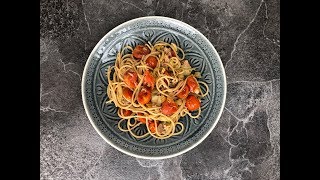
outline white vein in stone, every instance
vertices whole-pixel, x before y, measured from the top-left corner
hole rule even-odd
[[[52,111],[58,113],[68,113],[68,112],[60,110],[56,110],[56,109],[50,107],[50,105],[49,105],[46,107],[40,106],[40,111],[45,112]]]
[[[44,40],[40,39],[40,46],[41,46],[40,49],[40,55],[41,53],[41,49],[44,48],[43,52],[45,53],[49,50],[48,49],[46,43],[45,44]],[[41,59],[40,60],[40,65],[45,62],[46,62],[48,57],[47,57],[46,53],[43,58]],[[44,45],[42,45],[41,44],[42,41]]]
[[[94,162],[92,167],[88,170],[84,176],[86,179],[88,177],[97,164],[101,159],[103,155],[103,152],[101,152],[101,153],[97,160]]]
[[[225,135],[227,136],[223,136],[220,132],[219,134],[224,140],[226,142],[232,147],[236,147],[235,145],[231,144],[229,139],[231,135],[234,131],[238,125],[240,121],[237,121],[237,123],[235,127],[231,130],[230,131],[231,123],[230,125],[231,117],[232,116],[229,116],[228,123],[228,127],[227,132],[222,131],[227,134]]]
[[[275,39],[271,39],[266,36],[265,31],[266,26],[268,22],[269,21],[266,21],[264,24],[263,30],[263,34],[264,38],[271,42],[279,47],[280,47],[280,44],[277,43],[280,43],[280,41]],[[267,4],[265,1],[264,5],[265,3],[265,15],[267,20],[269,19],[268,14]]]
[[[149,173],[148,178],[147,180],[151,180],[150,174]]]
[[[205,16],[204,19],[204,26],[205,24],[204,28],[205,26],[205,31],[209,33],[210,35],[211,31],[211,28],[209,28],[207,18],[207,16]],[[214,28],[213,30],[215,30]],[[204,9],[204,11],[205,11],[205,10]]]
[[[49,104],[47,107],[45,107],[40,105],[40,111],[45,112],[51,111],[61,113],[67,113],[69,112],[53,109],[55,108],[51,108]],[[45,93],[43,93],[43,91],[42,82],[40,85],[40,104],[42,100],[42,96],[43,97],[50,94],[52,91]]]
[[[247,117],[243,118],[244,119],[239,118],[233,114],[233,112],[226,107],[225,108],[230,114],[232,116],[237,120],[237,124],[236,125],[227,136],[227,138],[228,142],[230,137],[236,129],[238,127],[239,123],[239,122],[243,122],[241,129],[244,129],[245,131],[246,136],[248,139],[248,131],[246,127],[245,126],[246,123],[251,122],[253,122],[249,120],[254,116],[254,114],[258,107],[256,107],[251,111]],[[229,141],[229,144],[232,146],[236,146],[234,145],[232,145]],[[230,126],[230,123],[229,124]]]
[[[68,70],[68,72],[70,72],[74,74],[79,77],[80,82],[81,80],[81,75],[78,73],[72,70]]]
[[[48,60],[46,59],[42,59],[44,60],[40,60],[40,66],[45,62]]]
[[[59,62],[61,62],[63,66],[64,72],[67,73],[71,72],[72,73],[78,76],[81,82],[81,78],[80,74],[74,71],[69,69],[70,70],[66,70],[66,66],[74,64],[75,63],[69,63],[65,64],[62,60],[63,59],[59,59]]]
[[[91,36],[91,29],[88,21],[87,18],[85,11],[84,4],[85,4],[83,0],[80,1],[82,1],[83,11],[84,17],[87,24],[87,27],[90,34]]]
[[[233,50],[232,48],[230,59],[226,62],[225,69],[227,68],[228,63],[232,60],[234,52],[235,52],[237,45],[238,42],[241,36],[248,30],[251,25],[255,20],[261,7],[263,2],[265,1],[263,0],[261,0],[260,4],[253,18],[249,23],[245,29],[241,32],[240,33],[236,39],[236,40],[233,46]]]
[[[182,168],[181,169],[182,156],[179,157],[181,157],[180,160],[179,165],[178,166],[180,167],[179,171],[180,169],[179,177],[182,179],[180,180],[185,180],[187,179],[183,177]]]
[[[231,153],[232,147],[229,148],[228,158],[231,164],[231,166],[225,170],[224,171],[224,176],[226,176],[232,168],[233,167],[234,159],[231,158]],[[228,143],[232,144],[229,142],[228,142]]]
[[[119,0],[122,2],[130,5],[136,8],[142,12],[144,12],[142,9],[135,5],[129,2],[123,0]]]
[[[234,127],[230,133],[228,133],[227,137],[223,139],[230,145],[230,146],[228,154],[228,158],[231,164],[231,166],[225,170],[224,171],[224,176],[225,178],[230,176],[227,175],[232,168],[233,168],[234,161],[235,160],[231,158],[231,152],[232,148],[237,147],[239,146],[237,145],[233,145],[230,141],[230,139],[229,139],[233,132],[237,127],[240,121],[237,121],[237,125]],[[229,118],[229,125],[228,130],[230,130],[230,122],[231,118]]]
[[[230,114],[232,116],[238,120],[236,125],[235,125],[231,131],[230,130],[230,125],[231,127],[230,123],[231,119],[229,116],[229,122],[228,133],[227,137],[229,141],[229,136],[236,130],[239,125],[239,121],[240,122],[242,121],[236,117],[237,116],[232,115],[230,111],[228,109],[228,111]]]
[[[149,168],[150,167],[162,166],[164,162],[163,160],[153,160],[145,159],[135,158],[137,162],[138,162],[140,166]]]
[[[167,174],[169,173],[164,169],[169,165],[173,163],[165,163],[171,161],[175,161],[179,164],[178,165],[173,167],[179,168],[175,170],[175,172],[176,174],[178,170],[179,171],[179,175],[178,179],[186,179],[184,178],[183,177],[181,167],[182,156],[178,156],[173,158],[162,160],[152,160],[136,158],[136,159],[140,166],[148,168],[155,167],[156,167],[157,171],[159,174],[160,175],[159,180],[166,180],[168,179],[167,175],[171,176],[171,174]]]
[[[155,9],[158,9],[159,3],[161,1],[157,1],[157,3]]]
[[[233,112],[226,107],[224,107],[233,117],[239,121],[243,121],[243,120],[234,115]]]
[[[63,66],[64,72],[66,72],[66,66],[74,64],[75,63],[68,62],[70,63],[65,64],[62,60],[63,59],[59,59],[59,62],[61,62]]]
[[[227,84],[242,83],[266,83],[280,80],[280,78],[275,78],[277,79],[273,79],[266,81],[235,81],[227,82]]]
[[[63,166],[62,166],[64,162],[63,161],[58,164],[60,165],[58,165],[52,170],[52,174],[54,174],[56,169],[60,169],[59,168],[63,169]],[[54,178],[49,178],[52,179]]]
[[[185,9],[185,4],[186,3],[182,2],[181,7],[181,11],[180,20],[183,21],[183,16]]]
[[[274,83],[270,82],[270,95],[274,94],[273,93],[273,84]],[[268,104],[269,106],[269,101]]]
[[[255,112],[258,108],[258,106],[256,107],[251,111],[247,117],[242,120],[243,124],[244,122],[243,127],[246,123],[251,122],[253,122],[249,120],[252,119],[255,113]],[[245,126],[244,128],[246,129]]]
[[[87,50],[86,41],[85,40],[81,40],[84,42],[84,49]]]
[[[65,10],[69,11],[69,7],[68,0],[66,0],[66,5],[67,9]]]
[[[240,120],[239,122],[238,120],[236,126],[232,129],[230,133],[228,133],[227,137],[227,141],[229,144],[230,145],[233,147],[237,147],[237,145],[233,145],[230,141],[230,137],[237,128],[239,124]]]
[[[51,93],[52,91],[45,93],[43,93],[42,82],[40,85],[40,103],[42,99],[42,97],[43,97]]]
[[[231,163],[231,166],[225,170],[224,171],[224,177],[231,177],[227,175],[229,174],[227,173],[231,172],[229,171],[233,169],[235,163],[243,161],[247,161],[248,164],[242,169],[238,169],[238,171],[247,171],[251,174],[252,174],[252,170],[250,170],[250,166],[251,168],[256,166],[254,165],[256,164],[251,163],[249,159],[247,158],[231,159],[231,149],[233,148],[230,148],[229,153],[229,159]],[[239,175],[238,172],[237,174]],[[234,178],[233,176],[232,179]]]
[[[247,166],[243,170],[248,171],[249,173],[252,174],[252,170],[249,169]],[[249,162],[250,163],[250,162]],[[249,165],[250,165],[250,164]]]
[[[168,173],[168,171],[167,171],[163,168],[164,164],[163,162],[162,166],[160,166],[158,167],[158,171],[160,175],[160,176],[159,180],[166,180],[170,178],[172,178],[172,173]],[[177,173],[177,171],[180,171],[179,175],[180,176],[176,178],[179,179],[183,180],[184,179],[182,175],[182,170],[180,165],[182,160],[182,156],[178,156],[173,158],[172,158],[168,160],[168,159],[163,161],[175,161],[177,160],[179,164],[178,166],[173,165],[175,166],[174,167],[178,168],[173,172]],[[171,164],[170,162],[169,164]]]
[[[273,147],[279,144],[277,142],[276,144],[272,138],[274,137],[273,131],[272,133],[271,129],[272,130],[271,126],[271,122],[269,121],[271,121],[269,113],[269,110],[270,106],[269,106],[271,98],[273,94],[273,89],[272,91],[273,85],[272,81],[271,83],[270,81],[270,91],[269,100],[267,104],[266,110],[267,118],[268,116],[267,121],[267,127],[269,131],[269,140],[273,148],[273,154],[275,154],[275,147]]]

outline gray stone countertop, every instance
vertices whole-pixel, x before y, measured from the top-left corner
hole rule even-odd
[[[40,134],[40,179],[68,180],[87,179],[125,179],[149,180],[212,179],[235,180],[239,179],[272,180],[280,179],[280,148],[279,144],[280,140],[280,37],[280,0],[179,0],[175,1],[153,0],[47,0],[41,0],[40,5]],[[81,99],[81,78],[84,66],[89,55],[94,46],[109,30],[128,20],[147,15],[158,15],[171,17],[187,23],[199,30],[210,40],[217,50],[225,67],[227,78],[227,95],[226,104],[222,116],[213,132],[199,146],[184,154],[167,160],[142,160],[124,154],[111,147],[97,134],[86,116]]]

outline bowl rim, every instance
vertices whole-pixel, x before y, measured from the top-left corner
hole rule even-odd
[[[217,124],[220,119],[225,105],[227,89],[226,76],[224,67],[220,57],[218,53],[214,47],[208,39],[199,31],[190,25],[186,23],[176,19],[168,17],[162,16],[143,16],[126,21],[115,27],[102,37],[92,50],[86,62],[82,76],[81,87],[81,92],[83,105],[88,118],[91,124],[99,135],[110,145],[114,148],[123,153],[129,155],[133,157],[144,159],[151,159],[155,160],[164,159],[175,157],[185,153],[196,147],[198,145],[211,133]],[[123,27],[128,24],[138,20],[154,20],[155,18],[158,19],[167,20],[179,23],[193,30],[198,34],[207,42],[217,56],[218,62],[221,67],[221,71],[223,75],[223,83],[224,89],[222,103],[221,108],[218,113],[216,120],[211,126],[209,130],[196,142],[190,146],[178,152],[169,155],[159,156],[145,156],[133,153],[125,149],[120,147],[116,144],[111,141],[106,137],[103,134],[100,129],[96,126],[90,113],[85,94],[85,88],[86,76],[88,69],[89,64],[95,53],[100,46],[105,40],[109,35],[115,32]]]

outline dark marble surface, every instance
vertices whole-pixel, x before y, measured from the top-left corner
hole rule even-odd
[[[264,0],[260,1],[252,0],[183,0],[175,1],[153,0],[97,0],[93,1],[83,0],[51,0],[47,1],[41,0],[40,33],[40,71],[41,75],[40,84],[40,179],[148,179],[152,180],[181,179],[243,179],[274,180],[279,179],[280,129],[280,97],[280,46],[279,19],[280,9],[279,0]],[[191,25],[203,33],[212,43],[216,48],[225,66],[227,77],[228,88],[226,104],[221,118],[215,129],[202,143],[192,150],[175,158],[153,161],[134,158],[121,153],[110,146],[97,134],[86,116],[81,99],[81,77],[86,60],[96,43],[109,31],[116,26],[128,20],[138,17],[148,15],[161,15],[175,18]]]

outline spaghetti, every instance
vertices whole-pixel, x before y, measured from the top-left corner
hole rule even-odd
[[[192,118],[198,118],[201,112],[200,104],[200,99],[208,94],[208,87],[206,83],[196,80],[201,76],[199,72],[194,72],[194,68],[191,67],[188,61],[184,59],[185,57],[184,51],[173,43],[158,42],[153,45],[149,43],[144,45],[137,45],[134,49],[130,46],[126,46],[117,54],[114,66],[108,68],[107,73],[108,85],[107,90],[107,94],[110,100],[107,103],[113,102],[118,109],[118,115],[121,119],[118,123],[118,128],[122,131],[130,133],[134,138],[142,138],[150,135],[159,139],[165,139],[184,132],[184,125],[179,121],[180,117],[188,115]],[[133,130],[142,124],[146,124],[147,133],[140,135],[135,134]],[[205,94],[200,88],[199,84],[203,84],[206,89]],[[190,111],[197,111],[196,115],[192,115]],[[120,123],[125,123],[126,128],[121,127]]]

